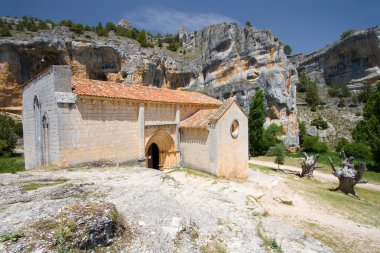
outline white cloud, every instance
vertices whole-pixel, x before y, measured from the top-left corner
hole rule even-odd
[[[164,33],[168,32],[172,33],[176,33],[181,25],[185,27],[187,31],[191,31],[198,30],[203,27],[212,24],[220,23],[225,22],[236,22],[235,20],[229,17],[213,13],[189,12],[184,12],[172,9],[164,9],[160,8],[156,9],[150,8],[144,8],[128,14],[127,13],[126,17],[134,26],[140,29],[144,28],[145,29],[152,32],[159,32]]]

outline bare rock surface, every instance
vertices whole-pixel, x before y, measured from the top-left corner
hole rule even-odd
[[[12,37],[0,38],[0,107],[21,106],[20,98],[21,90],[19,86],[50,65],[70,65],[75,77],[105,80],[141,85],[150,85],[175,89],[180,88],[201,92],[221,100],[236,95],[238,101],[247,112],[251,97],[260,87],[265,90],[267,105],[274,113],[268,113],[268,120],[283,126],[285,134],[285,144],[290,145],[298,145],[296,95],[296,84],[298,80],[297,71],[288,60],[283,51],[284,44],[277,39],[269,30],[261,30],[251,27],[242,28],[233,23],[223,23],[205,27],[199,31],[187,35],[186,31],[181,31],[181,38],[187,51],[185,55],[162,48],[142,48],[137,41],[115,35],[110,33],[108,38],[98,36],[92,32],[86,32],[82,35],[76,35],[64,27],[56,27],[52,30],[40,31],[33,33],[12,31]],[[122,21],[119,25],[130,27],[128,21]]]
[[[12,231],[25,231],[38,221],[51,219],[71,206],[84,206],[90,202],[113,204],[125,222],[131,229],[126,232],[127,239],[115,241],[111,244],[121,252],[212,252],[217,249],[221,252],[266,252],[262,234],[258,234],[259,224],[267,224],[266,211],[261,205],[259,199],[266,195],[257,178],[266,178],[265,187],[278,184],[282,179],[269,177],[264,174],[252,172],[248,180],[242,182],[219,179],[209,176],[195,176],[179,171],[164,172],[142,168],[102,168],[50,171],[37,171],[15,174],[3,174],[0,179],[1,187],[1,195],[16,198],[22,194],[28,195],[31,201],[7,204],[3,201],[0,207],[0,233]],[[331,252],[331,249],[295,230],[285,228],[288,232],[284,235],[291,246],[282,247],[283,252]],[[22,192],[22,185],[44,178],[60,179],[64,177],[70,181]],[[27,248],[27,231],[24,236],[17,242],[0,243],[0,251],[21,252]],[[265,226],[264,236],[271,236],[272,228],[283,227],[281,222],[272,219],[270,226]],[[54,246],[41,244],[35,252],[51,252]],[[62,198],[50,198],[63,191]],[[72,188],[73,194],[66,194]],[[256,212],[260,208],[264,210]]]

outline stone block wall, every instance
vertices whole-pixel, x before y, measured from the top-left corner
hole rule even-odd
[[[211,174],[215,174],[213,169],[210,163],[210,152],[212,152],[211,147],[211,140],[210,133],[208,129],[186,128],[181,130],[181,152],[182,166],[191,168],[195,169]]]
[[[240,109],[235,102],[231,106],[219,120],[216,125],[217,135],[217,175],[222,177],[235,178],[244,178],[247,176],[248,164],[248,121],[247,117]],[[236,139],[231,136],[231,126],[234,120],[237,120],[239,127],[239,133]]]
[[[82,98],[77,101],[75,105],[62,104],[59,108],[61,149],[61,166],[71,165],[89,162],[103,161],[115,163],[121,163],[139,159],[140,132],[141,128],[138,119],[139,107],[139,103],[106,99],[94,99]]]
[[[68,86],[71,90],[71,69],[67,66],[53,66],[33,79],[23,87],[23,111],[23,123],[25,155],[25,165],[26,169],[38,167],[46,165],[55,165],[59,166],[60,161],[59,142],[59,119],[57,111],[58,109],[54,92],[67,90]],[[47,118],[47,130],[45,131],[42,125],[42,120],[44,116]]]

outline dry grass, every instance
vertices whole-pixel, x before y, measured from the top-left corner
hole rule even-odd
[[[380,193],[378,192],[360,188],[356,188],[357,193],[361,199],[360,200],[339,191],[332,191],[337,187],[337,183],[322,183],[318,181],[307,179],[298,180],[288,179],[285,184],[290,188],[302,194],[302,196],[311,201],[318,204],[319,207],[333,212],[343,216],[357,223],[376,227],[380,227]]]

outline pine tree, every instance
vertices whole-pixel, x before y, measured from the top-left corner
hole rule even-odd
[[[251,99],[249,114],[249,150],[251,155],[257,155],[262,154],[263,150],[263,144],[264,128],[263,126],[265,122],[266,113],[265,106],[265,97],[263,89],[259,89]]]

